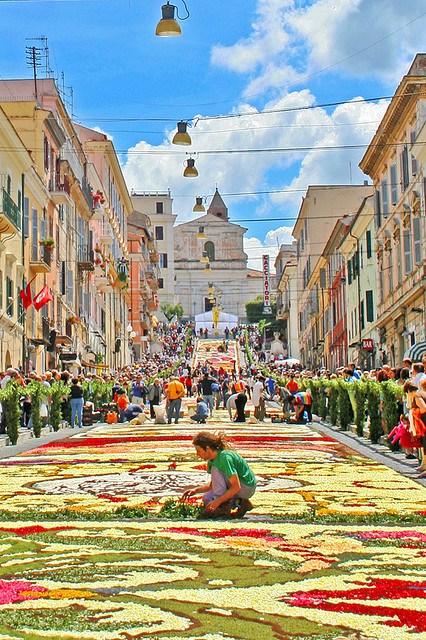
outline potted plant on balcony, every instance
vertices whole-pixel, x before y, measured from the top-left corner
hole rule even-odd
[[[76,325],[80,323],[80,318],[77,316],[70,316],[67,318],[67,322],[73,325]]]
[[[48,250],[53,250],[55,246],[55,242],[53,238],[50,237],[45,239],[40,240],[39,244],[44,247]]]

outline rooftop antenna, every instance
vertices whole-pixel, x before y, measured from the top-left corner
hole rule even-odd
[[[31,67],[33,70],[34,85],[35,99],[38,100],[37,77],[37,68],[41,66],[41,49],[34,46],[26,46],[26,56],[27,66]]]
[[[53,71],[50,66],[48,40],[47,36],[40,35],[42,36],[31,38],[26,38],[26,41],[35,42],[41,42],[43,47],[38,48],[40,55],[43,55],[44,69],[44,74],[45,78],[49,78],[53,77]]]

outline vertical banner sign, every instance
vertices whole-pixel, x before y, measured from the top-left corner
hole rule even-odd
[[[264,282],[264,299],[263,310],[264,314],[272,314],[271,302],[270,281],[270,261],[269,255],[263,255],[262,258],[263,280]]]

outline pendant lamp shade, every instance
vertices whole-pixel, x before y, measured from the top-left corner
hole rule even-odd
[[[196,178],[199,175],[197,170],[195,166],[195,161],[192,157],[187,160],[187,165],[183,173],[184,177],[192,178]]]
[[[162,17],[157,25],[155,35],[162,37],[175,37],[181,35],[181,29],[179,24],[175,18],[175,11],[176,7],[168,2],[162,6]]]
[[[201,263],[204,264],[208,264],[209,262],[209,258],[207,252],[203,252],[202,256],[200,260]]]
[[[205,208],[203,204],[203,200],[202,197],[196,197],[196,201],[194,206],[193,208],[193,212],[205,212]]]
[[[172,143],[178,145],[189,146],[193,143],[187,131],[188,126],[187,122],[183,121],[179,121],[177,124],[177,131],[172,139]]]

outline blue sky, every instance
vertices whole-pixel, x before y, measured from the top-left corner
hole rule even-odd
[[[88,126],[97,126],[111,135],[121,158],[128,185],[138,190],[163,190],[170,187],[175,198],[175,211],[181,221],[191,219],[194,196],[212,194],[216,185],[224,194],[282,190],[259,196],[224,196],[232,218],[248,228],[246,248],[253,265],[266,249],[273,255],[278,242],[287,241],[304,189],[310,184],[362,183],[363,177],[357,168],[363,150],[314,151],[315,146],[341,146],[347,144],[367,144],[382,117],[387,101],[348,103],[333,107],[273,113],[269,111],[392,94],[417,51],[422,51],[426,18],[426,0],[406,0],[401,11],[401,0],[205,0],[187,0],[191,17],[182,23],[183,37],[163,39],[153,35],[163,0],[0,1],[0,78],[30,77],[25,62],[26,37],[48,36],[51,65],[55,75],[65,74],[65,84],[74,88],[74,118]],[[196,181],[182,178],[187,149],[170,145],[175,120],[201,118],[196,127],[190,130],[200,176]],[[302,147],[313,149],[303,153],[225,154],[223,150]],[[204,118],[235,113],[247,114],[240,117],[208,120]],[[205,150],[222,152],[216,155],[201,155]],[[183,14],[181,0],[173,0]],[[157,118],[165,121],[150,122],[142,119]]]

